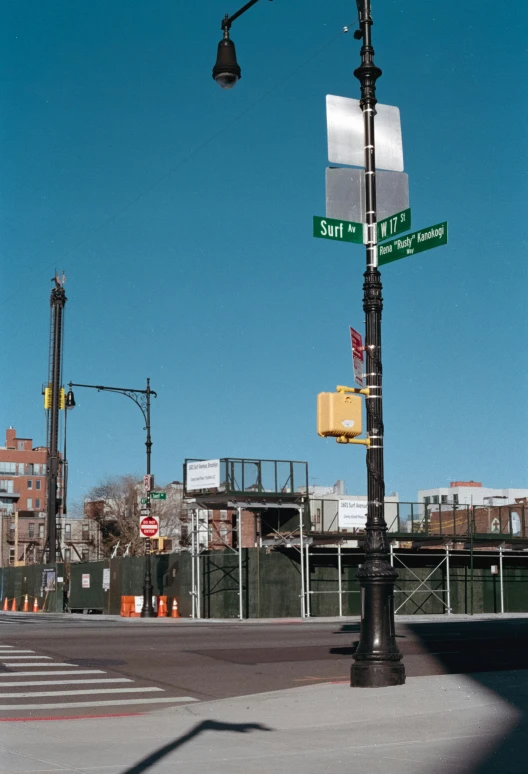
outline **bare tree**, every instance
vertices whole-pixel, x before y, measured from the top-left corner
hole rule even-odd
[[[143,494],[142,487],[142,482],[132,475],[121,476],[109,478],[90,490],[85,500],[85,515],[98,523],[101,531],[103,556],[111,556],[115,547],[119,544],[118,554],[127,552],[131,556],[142,554],[144,549],[144,541],[139,535],[140,499]]]

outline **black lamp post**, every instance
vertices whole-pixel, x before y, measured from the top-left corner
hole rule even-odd
[[[366,383],[370,393],[366,398],[367,432],[371,443],[367,448],[367,482],[368,502],[365,546],[366,558],[357,575],[361,589],[361,624],[360,639],[351,671],[351,685],[361,687],[379,687],[404,684],[405,672],[395,638],[394,621],[394,585],[397,575],[388,560],[387,526],[384,517],[385,485],[384,481],[381,336],[382,292],[381,276],[378,267],[374,121],[376,100],[375,85],[382,72],[374,63],[374,52],[371,42],[371,25],[370,0],[356,0],[360,28],[353,34],[356,39],[362,39],[361,64],[354,73],[361,83],[361,106],[364,122],[365,164],[365,194],[367,229],[366,262],[363,303],[365,314]],[[231,88],[240,77],[240,68],[236,60],[234,45],[229,39],[229,30],[232,21],[258,0],[253,0],[231,17],[226,16],[223,21],[224,39],[219,45],[217,61],[212,75],[222,88]]]
[[[363,303],[365,317],[366,383],[370,393],[366,398],[367,432],[371,444],[367,447],[367,489],[368,499],[365,547],[366,558],[357,574],[361,589],[361,617],[360,638],[351,671],[351,685],[361,687],[378,687],[403,684],[405,680],[405,670],[395,638],[394,615],[394,585],[397,574],[388,561],[387,527],[384,516],[384,502],[385,494],[383,440],[381,319],[383,306],[381,277],[378,267],[374,122],[376,99],[376,81],[383,73],[374,63],[374,51],[371,41],[371,25],[370,0],[356,0],[360,27],[354,34],[355,39],[362,39],[361,64],[353,73],[361,85],[361,106],[364,121],[365,197],[367,229],[366,260]]]
[[[108,391],[122,394],[130,398],[141,410],[145,423],[146,439],[145,443],[146,449],[146,472],[150,481],[151,469],[151,450],[152,446],[151,433],[150,406],[151,396],[157,397],[157,393],[150,388],[150,381],[148,377],[146,390],[140,390],[74,383],[69,382],[69,390],[66,397],[66,408],[72,408],[76,405],[72,387],[90,388],[99,391]],[[150,538],[145,538],[145,572],[143,590],[143,606],[140,617],[156,617],[152,602],[152,591],[153,593],[151,570],[151,543]],[[150,488],[147,492],[147,510],[150,510]]]

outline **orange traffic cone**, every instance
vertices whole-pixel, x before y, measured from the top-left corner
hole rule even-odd
[[[158,617],[165,617],[167,616],[167,612],[166,597],[162,596],[161,595],[158,599]]]
[[[29,606],[28,595],[26,594],[24,598],[23,609],[22,607],[22,612],[29,612]]]
[[[4,599],[3,609],[4,611],[8,611],[9,607],[7,595]]]
[[[12,602],[11,609],[12,612],[16,612],[17,610],[16,597],[14,597]]]
[[[36,597],[34,598],[33,609],[33,613],[38,613],[39,611],[38,602],[38,598]]]
[[[174,618],[180,618],[181,616],[179,612],[177,599],[175,597],[173,600],[171,613],[171,617]]]

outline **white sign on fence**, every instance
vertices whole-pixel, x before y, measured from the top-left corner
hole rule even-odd
[[[90,588],[90,574],[82,574],[82,588]]]
[[[220,484],[220,459],[188,462],[186,466],[186,490],[189,491],[213,488],[219,488]]]
[[[354,529],[359,530],[364,529],[367,518],[367,504],[366,500],[357,500],[348,499],[339,501],[338,523],[340,529],[346,529],[350,530]]]

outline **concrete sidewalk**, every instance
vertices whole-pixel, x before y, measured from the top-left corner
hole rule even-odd
[[[528,770],[528,729],[525,717],[528,706],[528,671],[519,671],[409,678],[405,686],[383,689],[351,689],[347,684],[325,684],[185,706],[139,716],[0,723],[0,774],[68,771],[96,774],[167,774],[181,771],[187,774],[282,774],[424,774],[471,772],[482,774],[525,774]]]

